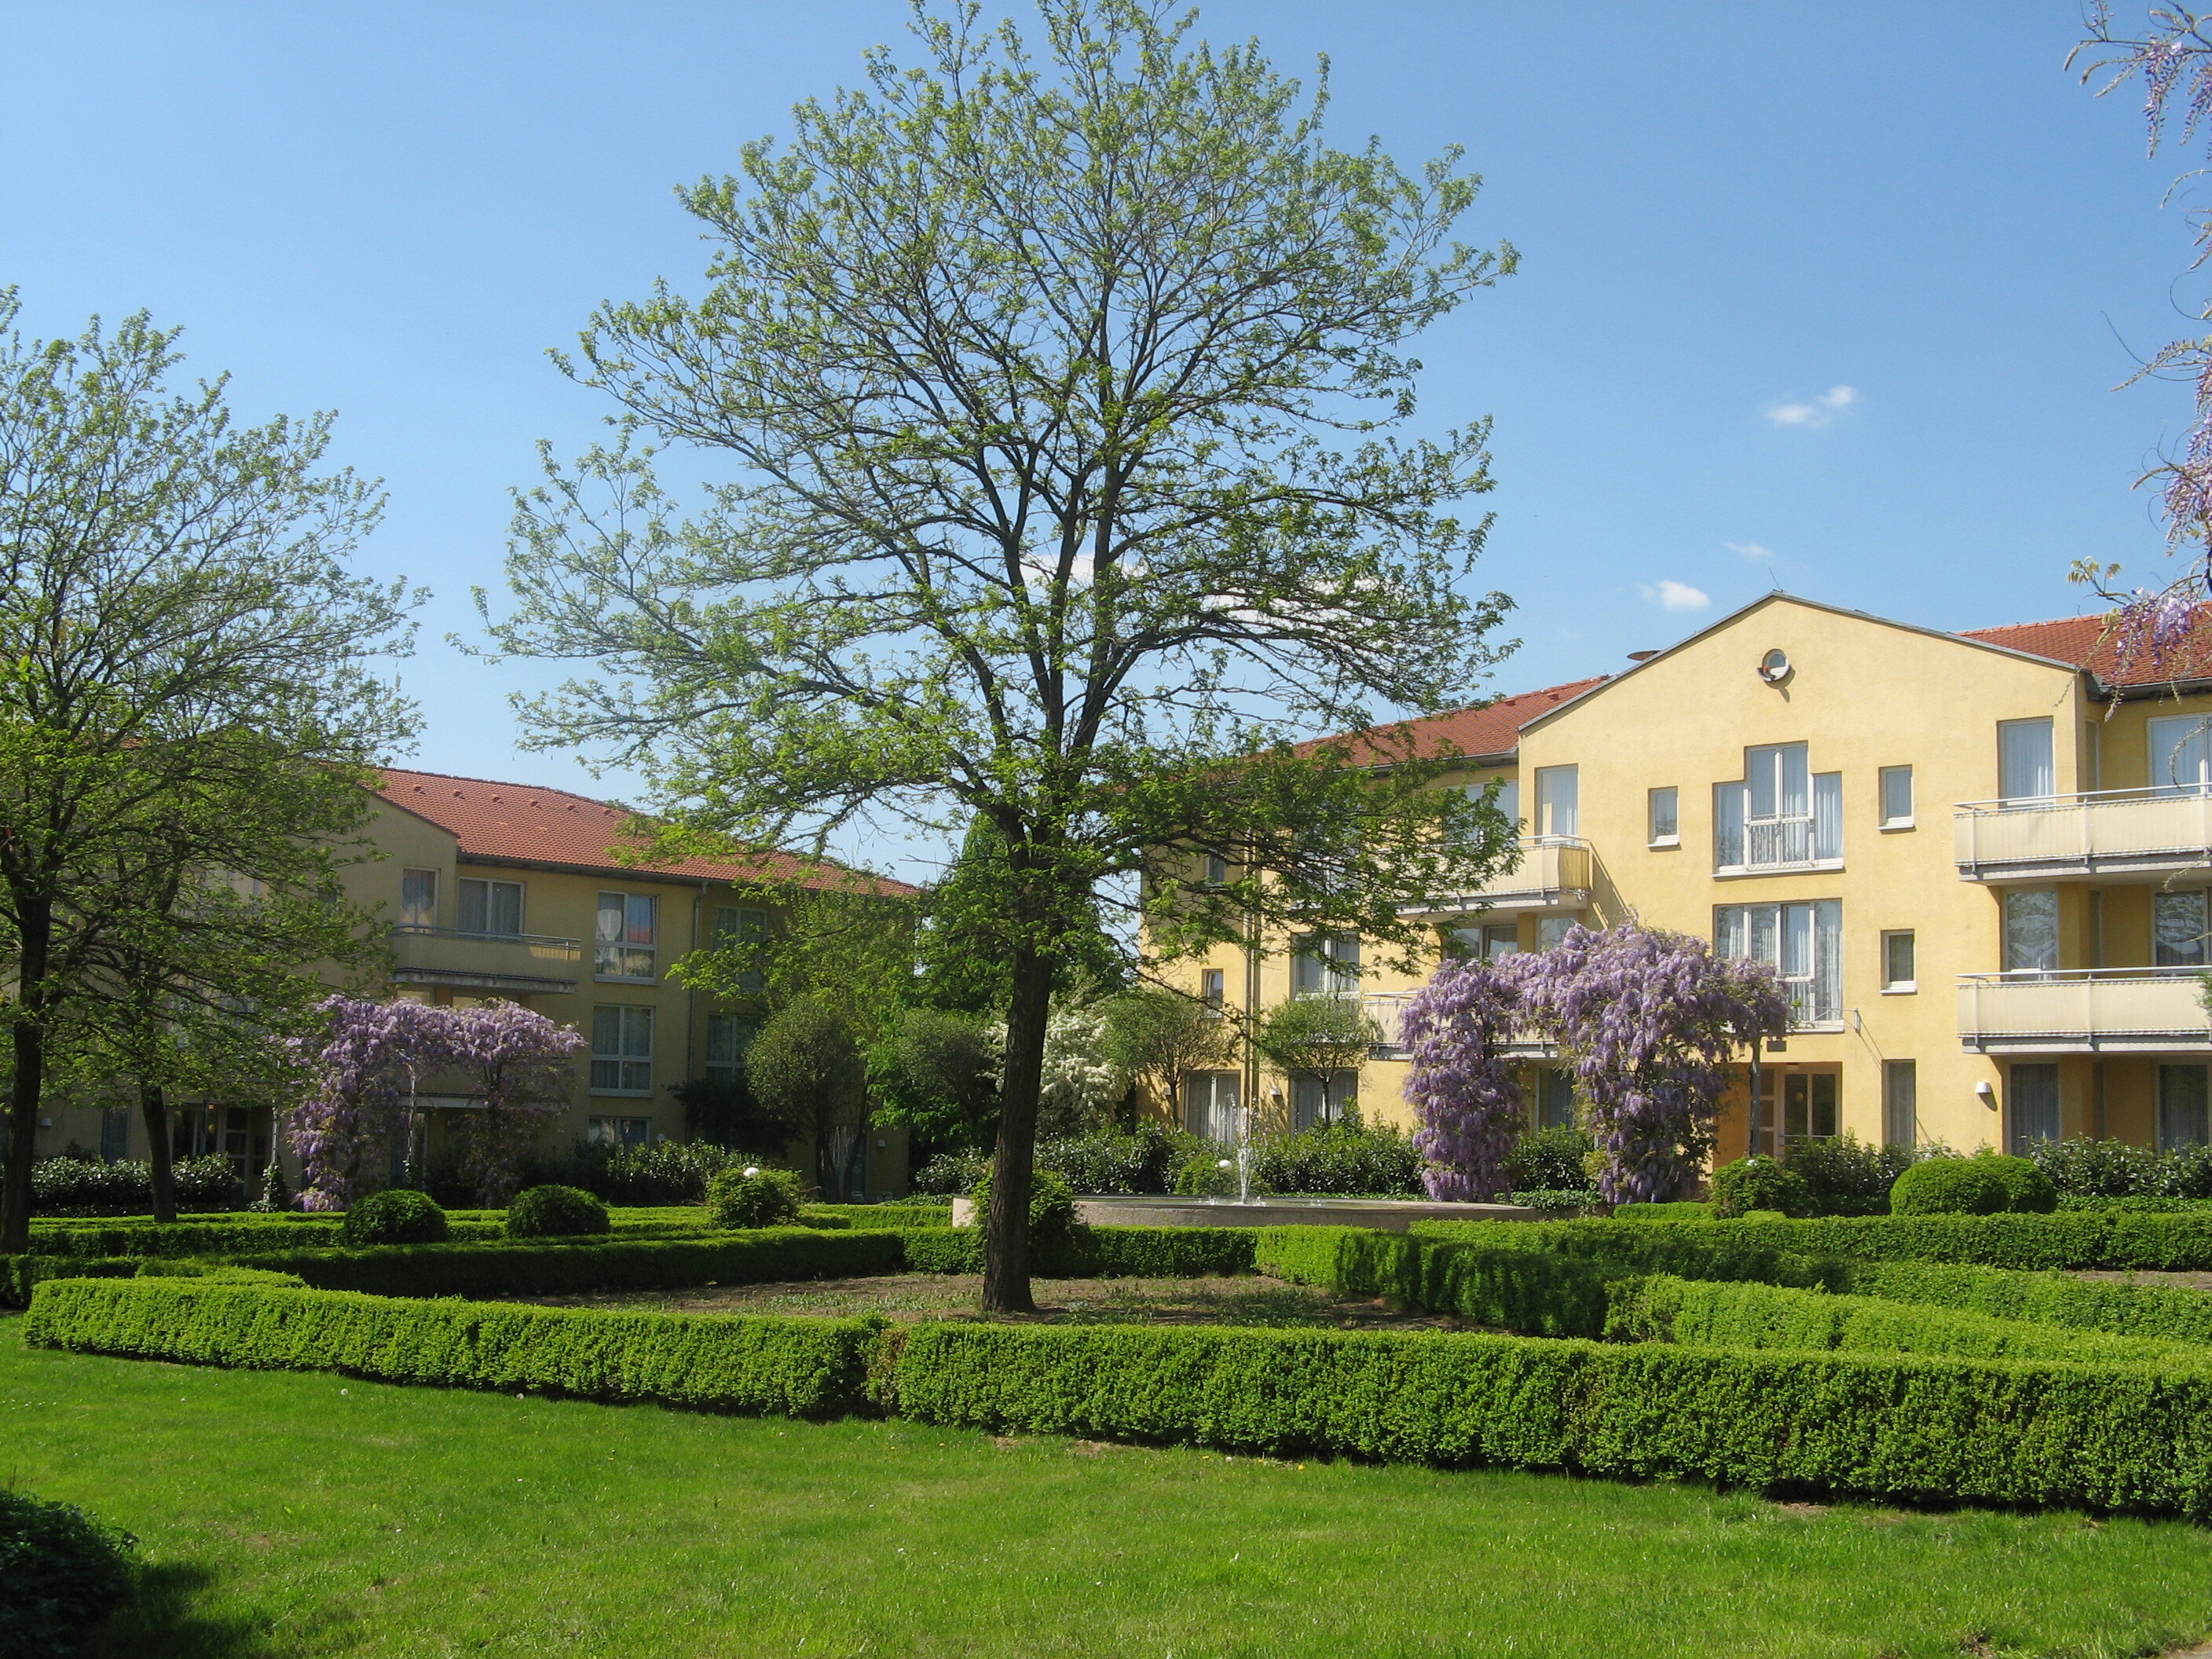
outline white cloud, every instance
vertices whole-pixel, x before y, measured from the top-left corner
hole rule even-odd
[[[1769,419],[1781,425],[1817,427],[1826,424],[1833,413],[1853,404],[1857,395],[1855,387],[1838,384],[1809,402],[1785,402],[1771,407],[1765,412]]]
[[[1740,544],[1729,542],[1723,544],[1725,547],[1749,560],[1766,560],[1775,556],[1771,550],[1757,543]]]
[[[1692,611],[1705,608],[1711,603],[1709,595],[1696,587],[1672,580],[1662,580],[1655,586],[1638,583],[1638,590],[1644,598],[1669,611]]]

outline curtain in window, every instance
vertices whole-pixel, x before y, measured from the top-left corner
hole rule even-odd
[[[1229,1072],[1194,1072],[1188,1074],[1186,1087],[1185,1127],[1190,1133],[1219,1144],[1237,1140],[1239,1073]]]
[[[2027,800],[2051,797],[2056,793],[2052,720],[2044,719],[1999,722],[2000,763],[2000,797],[2008,801]]]
[[[1840,860],[1843,855],[1843,798],[1841,773],[1818,774],[1813,780],[1814,828],[1813,857],[1817,860]]]
[[[2160,1150],[2167,1151],[2204,1145],[2212,1139],[2212,1091],[2208,1091],[2208,1068],[2200,1065],[2161,1065],[2159,1069],[2158,1111],[2158,1137]]]
[[[1738,867],[1745,862],[1744,831],[1747,811],[1747,787],[1740,781],[1716,785],[1714,790],[1714,861],[1717,867]]]
[[[2212,793],[2212,731],[2203,716],[2155,718],[2148,722],[2151,787],[2157,794],[2166,795]]]
[[[2058,967],[2057,895],[2055,889],[2027,889],[2007,893],[2004,902],[2005,966],[2008,971],[2052,971]]]
[[[1890,1060],[1884,1062],[1884,1139],[1888,1146],[1910,1147],[1917,1145],[1917,1062],[1911,1060]]]
[[[2154,965],[2164,967],[2201,967],[2205,963],[2206,894],[2202,890],[2155,893],[2154,899]]]
[[[2010,1141],[2013,1152],[2021,1154],[2036,1141],[2057,1139],[2060,1136],[2059,1067],[2055,1064],[2014,1064],[2009,1071]]]
[[[1572,766],[1539,769],[1536,773],[1538,834],[1548,836],[1573,836],[1578,835],[1578,768]]]
[[[1842,1018],[1842,939],[1840,901],[1829,900],[1793,904],[1764,904],[1718,907],[1716,916],[1716,950],[1723,957],[1752,959],[1774,964],[1792,1000],[1793,1024],[1833,1024]]]

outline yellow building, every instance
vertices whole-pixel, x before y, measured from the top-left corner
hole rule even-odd
[[[734,1072],[761,1011],[743,1000],[720,1003],[667,978],[674,959],[719,939],[774,935],[777,918],[754,896],[763,879],[808,887],[854,884],[843,872],[805,866],[779,854],[743,864],[701,860],[643,867],[621,860],[628,811],[561,789],[389,769],[366,836],[380,856],[348,868],[347,896],[389,929],[391,994],[441,1006],[471,1006],[495,998],[524,1005],[585,1035],[568,1110],[546,1126],[544,1139],[641,1146],[684,1138],[684,1114],[669,1085]],[[267,1109],[213,1101],[173,1110],[177,1155],[224,1152],[252,1182],[268,1161],[271,1119]],[[112,1158],[145,1157],[144,1130],[134,1109],[60,1103],[40,1127],[40,1156],[74,1142]],[[905,1131],[868,1130],[862,1185],[869,1194],[904,1190]],[[420,1096],[434,1146],[476,1107],[451,1079],[425,1079]],[[916,890],[883,878],[860,877],[858,891],[910,896]]]
[[[1463,759],[1445,787],[1505,780],[1504,801],[1524,830],[1518,866],[1477,894],[1434,896],[1413,912],[1435,927],[1438,948],[1492,953],[1541,949],[1577,921],[1599,927],[1632,917],[1774,963],[1791,988],[1798,1019],[1761,1066],[1766,1139],[1854,1133],[1861,1140],[2014,1147],[2036,1137],[2091,1135],[2164,1146],[2206,1141],[2212,1030],[2200,994],[2212,864],[2212,648],[2156,682],[2118,674],[2098,617],[1946,634],[1775,593],[1613,675],[1518,696],[1417,727]],[[1215,952],[1191,988],[1255,1014],[1291,995],[1359,995],[1383,1035],[1362,1066],[1328,1080],[1269,1078],[1259,1064],[1189,1077],[1181,1108],[1188,1127],[1219,1134],[1249,1098],[1263,1122],[1304,1127],[1355,1094],[1365,1115],[1410,1126],[1396,1018],[1419,979],[1359,967],[1359,940],[1348,935]],[[1532,1042],[1524,1078],[1536,1117],[1556,1121],[1572,1109],[1564,1078]],[[1741,1079],[1721,1122],[1721,1158],[1746,1151],[1749,1121]]]

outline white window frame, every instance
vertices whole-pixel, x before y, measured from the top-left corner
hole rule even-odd
[[[1680,794],[1678,787],[1669,786],[1652,788],[1647,792],[1647,845],[1653,848],[1675,848],[1680,846]]]
[[[1577,839],[1579,836],[1579,787],[1578,765],[1568,765],[1535,769],[1536,817],[1533,828],[1538,841]]]
[[[605,982],[657,983],[659,902],[658,895],[603,890],[598,893],[593,942],[595,979]],[[641,905],[646,919],[643,940],[637,939],[636,906]],[[610,933],[609,915],[619,918],[616,933]],[[611,963],[624,971],[608,971]],[[641,963],[644,972],[635,971]]]
[[[401,896],[398,929],[404,932],[425,932],[434,930],[437,925],[439,879],[440,872],[436,868],[407,867],[402,870]],[[427,910],[410,905],[409,886],[410,879],[422,878],[428,888]]]
[[[1882,994],[1903,994],[1917,993],[1917,941],[1914,929],[1884,930],[1881,935],[1881,967]],[[1902,978],[1894,976],[1893,951],[1896,941],[1901,941],[1914,969],[1913,973]]]
[[[590,1040],[590,1095],[643,1098],[651,1098],[656,1008],[644,1005],[611,1004],[593,1006]]]
[[[1225,1010],[1225,970],[1218,969],[1201,969],[1200,1000],[1210,1018],[1222,1018]]]
[[[1840,900],[1838,899],[1716,906],[1714,935],[1716,952],[1725,958],[1761,960],[1774,965],[1791,1000],[1791,1030],[1836,1030],[1843,1029],[1844,937]]]
[[[1302,998],[1328,996],[1339,997],[1356,994],[1359,989],[1360,940],[1355,933],[1302,934],[1294,943],[1291,975],[1293,996]]]
[[[470,937],[493,939],[516,939],[523,937],[526,896],[523,882],[483,877],[461,877],[457,879],[456,931]],[[500,901],[511,895],[515,925],[511,931],[495,927],[495,912]],[[471,889],[481,895],[484,927],[473,928],[467,926],[467,913]]]
[[[1905,764],[1879,768],[1877,777],[1877,800],[1878,826],[1884,833],[1915,829],[1915,781],[1912,765]],[[1893,780],[1901,780],[1904,811],[1900,815],[1893,811]]]
[[[2056,795],[2055,723],[2051,716],[1997,722],[1998,755],[1998,799],[2008,804],[2033,805],[2051,801]]]
[[[1715,875],[1725,878],[1789,871],[1835,871],[1844,867],[1842,773],[1811,771],[1808,744],[1755,745],[1746,750],[1743,778],[1714,785],[1713,854]]]

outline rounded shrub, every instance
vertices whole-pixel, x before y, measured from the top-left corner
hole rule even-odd
[[[1739,1218],[1755,1210],[1800,1216],[1810,1209],[1810,1193],[1803,1176],[1761,1153],[1720,1165],[1714,1172],[1711,1182],[1712,1213],[1718,1218]]]
[[[413,1189],[391,1188],[371,1194],[352,1206],[344,1214],[343,1232],[346,1243],[353,1247],[440,1243],[448,1238],[449,1228],[446,1212],[428,1194]]]
[[[611,1224],[606,1204],[595,1195],[575,1188],[558,1185],[541,1185],[520,1193],[511,1203],[507,1212],[506,1231],[509,1237],[574,1237],[609,1233]]]
[[[41,1500],[0,1487],[0,1579],[9,1592],[0,1601],[0,1654],[26,1656],[74,1653],[86,1630],[112,1610],[130,1591],[134,1574],[136,1538],[70,1505]]]
[[[723,1168],[709,1182],[707,1199],[712,1225],[720,1229],[739,1230],[795,1224],[798,1219],[803,1191],[799,1176],[792,1170],[752,1166]]]
[[[1031,1243],[1066,1240],[1073,1237],[1075,1222],[1074,1191],[1064,1178],[1049,1171],[1034,1170],[1031,1176],[1029,1228]],[[971,1196],[976,1225],[986,1224],[993,1178],[988,1170],[972,1189]]]
[[[1176,1171],[1172,1190],[1177,1196],[1227,1197],[1236,1195],[1239,1190],[1239,1177],[1233,1161],[1221,1158],[1218,1150],[1209,1147],[1187,1157]]]
[[[1898,1214],[1991,1214],[2008,1212],[2049,1212],[2057,1207],[2057,1191],[2051,1179],[2026,1158],[1985,1152],[1969,1158],[1935,1158],[1914,1164],[1899,1175],[1891,1191],[1891,1212]]]

